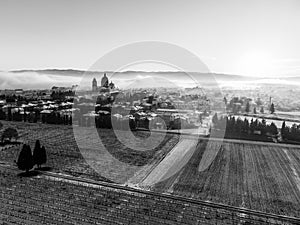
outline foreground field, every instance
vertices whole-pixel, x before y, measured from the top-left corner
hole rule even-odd
[[[300,217],[300,148],[287,148],[263,145],[251,144],[212,142],[203,141],[199,143],[198,148],[186,166],[178,173],[169,179],[159,183],[152,187],[152,190],[183,196],[195,199],[207,200],[252,209],[279,214]],[[210,166],[205,165],[205,161],[211,156],[204,154],[206,147],[210,148],[215,148],[217,152],[217,156]]]
[[[47,152],[48,158],[46,166],[51,168],[54,171],[67,173],[71,175],[91,178],[93,179],[110,181],[118,183],[124,183],[138,171],[142,170],[146,173],[148,169],[155,167],[158,162],[169,152],[178,141],[178,135],[166,135],[162,142],[154,149],[146,151],[135,151],[120,143],[112,130],[98,130],[99,137],[93,139],[92,136],[93,129],[82,128],[80,138],[86,142],[84,148],[79,150],[73,134],[73,130],[71,126],[56,125],[52,125],[32,123],[12,122],[2,121],[4,128],[9,127],[13,127],[17,129],[20,136],[20,140],[30,145],[33,151],[35,142],[38,138],[45,147]],[[20,147],[16,146],[0,151],[0,161],[4,161],[12,163],[17,158],[20,151]],[[143,139],[147,138],[147,133],[142,131],[137,131],[134,136],[139,138],[142,146]],[[105,149],[100,148],[96,143],[99,138],[105,146]]]
[[[233,224],[258,224],[262,225],[281,224],[298,224],[299,220],[285,218],[253,212],[237,210],[219,205],[202,202],[189,201],[164,195],[154,194],[150,192],[137,191],[121,187],[115,188],[110,185],[100,184],[96,182],[87,182],[80,179],[72,179],[62,176],[52,176],[43,173],[37,176],[30,178],[22,178],[17,175],[18,171],[2,165],[0,165],[0,224],[38,225],[43,224],[75,224],[86,225],[90,224],[113,225],[117,224],[140,225],[157,225],[159,224],[172,225]]]
[[[300,217],[300,149],[273,145],[260,145],[256,143],[240,143],[200,140],[195,150],[189,150],[188,146],[193,145],[194,141],[187,139],[179,140],[177,135],[169,134],[153,149],[139,151],[131,149],[121,143],[111,130],[98,130],[98,134],[105,147],[105,151],[99,150],[97,141],[93,136],[93,130],[85,128],[81,131],[83,135],[77,138],[84,140],[85,149],[79,150],[72,131],[72,127],[56,125],[35,124],[12,122],[3,122],[4,128],[10,126],[17,128],[23,141],[29,143],[33,149],[35,140],[39,139],[46,148],[48,153],[48,161],[46,166],[51,168],[53,172],[58,172],[75,176],[124,184],[128,184],[160,193],[166,193],[176,196],[181,196],[194,199],[209,201],[282,215]],[[19,147],[13,146],[0,151],[0,160],[12,165],[19,152]],[[137,132],[133,135],[142,140],[148,137],[146,132]],[[176,173],[170,175],[169,171],[176,171],[176,167],[183,167]],[[141,141],[137,147],[143,147],[144,143]],[[1,181],[5,183],[6,177],[1,177]],[[124,138],[133,138],[124,133]],[[204,149],[210,149],[209,154]],[[212,161],[212,164],[206,163]]]

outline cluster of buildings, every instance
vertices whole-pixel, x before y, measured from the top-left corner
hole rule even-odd
[[[33,121],[47,120],[47,116],[51,118],[51,122],[56,123],[56,120],[61,120],[61,117],[73,118],[73,121],[78,121],[79,125],[86,126],[96,119],[99,123],[103,123],[109,120],[123,121],[128,119],[135,124],[134,127],[138,127],[149,128],[149,125],[157,129],[167,129],[194,128],[200,125],[203,117],[208,115],[210,103],[205,95],[197,94],[190,95],[174,90],[149,88],[149,89],[120,90],[116,88],[114,83],[104,74],[101,80],[100,86],[95,78],[92,81],[92,86],[90,91],[77,92],[76,95],[68,95],[74,92],[77,86],[67,87],[57,87],[55,86],[48,90],[28,90],[16,89],[14,92],[6,90],[0,92],[4,96],[19,96],[13,101],[7,102],[5,98],[0,100],[0,115],[1,119],[5,118],[11,120],[18,117],[18,120],[26,120],[26,115],[30,115]],[[59,98],[62,94],[63,98]]]
[[[194,128],[201,125],[202,117],[208,115],[210,102],[208,100],[205,95],[185,95],[175,90],[163,89],[158,90],[154,88],[142,89],[137,88],[128,90],[117,90],[111,80],[110,83],[105,73],[101,80],[101,86],[98,86],[95,77],[92,81],[92,93],[89,93],[94,96],[93,102],[81,96],[76,107],[78,107],[82,118],[81,125],[87,124],[91,124],[90,118],[109,118],[120,121],[129,119],[134,120],[137,127],[144,128],[148,128],[149,124],[157,129],[178,129],[179,127],[184,128]]]

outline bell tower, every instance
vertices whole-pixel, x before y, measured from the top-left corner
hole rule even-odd
[[[106,73],[104,73],[104,75],[101,80],[101,87],[106,87],[107,88],[109,84],[109,81],[106,75]]]

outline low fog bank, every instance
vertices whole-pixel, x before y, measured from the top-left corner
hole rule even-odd
[[[122,88],[139,88],[162,87],[178,87],[182,88],[200,86],[218,86],[221,88],[256,88],[260,86],[268,85],[295,86],[295,85],[300,86],[300,77],[292,77],[272,79],[239,76],[222,74],[196,73],[172,72],[150,72],[129,71],[118,73],[107,72],[108,79],[114,82],[117,87]],[[48,89],[54,86],[61,86],[70,87],[73,85],[80,85],[81,87],[90,89],[92,80],[95,76],[99,86],[104,72],[92,72],[84,73],[84,71],[68,70],[44,70],[40,71],[29,71],[7,72],[0,72],[0,89],[14,89],[18,88],[27,89]]]
[[[80,79],[81,78],[75,77],[70,77],[54,75],[44,74],[39,73],[35,72],[24,72],[20,73],[8,72],[0,72],[0,89],[14,89],[18,88],[27,89],[48,89],[54,86],[71,86],[74,84],[79,83]]]

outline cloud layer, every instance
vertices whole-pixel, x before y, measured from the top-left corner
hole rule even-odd
[[[6,72],[0,72],[0,89],[14,89],[18,88],[29,89],[47,89],[52,87],[53,86],[71,86],[79,82],[80,78],[76,77],[66,76],[58,76],[54,75],[42,74],[34,72],[24,72],[20,73]]]

